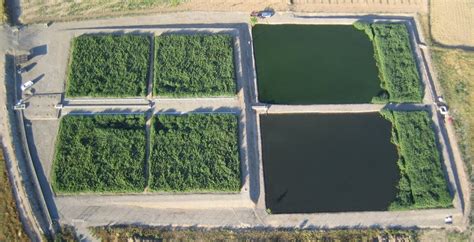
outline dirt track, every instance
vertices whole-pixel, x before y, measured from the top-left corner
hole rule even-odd
[[[25,23],[53,21],[66,21],[71,20],[96,18],[108,16],[120,16],[138,14],[148,14],[168,12],[189,11],[229,11],[250,12],[254,10],[260,10],[269,7],[279,11],[316,12],[327,13],[428,13],[428,0],[320,0],[210,0],[189,0],[179,5],[174,6],[159,4],[151,4],[151,6],[146,8],[129,7],[116,3],[124,1],[111,0],[99,2],[95,0],[73,1],[67,1],[21,0],[21,21]]]

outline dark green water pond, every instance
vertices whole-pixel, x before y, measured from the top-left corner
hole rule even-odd
[[[382,91],[374,56],[374,52],[372,43],[364,32],[357,29],[351,25],[262,25],[252,27],[254,50],[256,64],[259,98],[261,102],[279,104],[330,104],[353,103],[370,103],[371,99]]]
[[[366,113],[362,114],[303,114],[281,115],[260,115],[262,141],[266,207],[274,213],[304,213],[327,212],[366,211],[380,211],[387,210],[391,202],[395,200],[397,191],[396,186],[400,178],[397,163],[398,156],[396,148],[391,142],[391,123],[383,118],[379,113]]]

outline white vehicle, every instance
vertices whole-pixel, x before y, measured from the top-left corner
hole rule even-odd
[[[275,14],[275,12],[270,10],[266,10],[262,11],[258,13],[258,17],[259,17],[263,19],[271,17]]]
[[[437,99],[438,103],[445,103],[444,98],[441,96],[440,95]]]
[[[448,115],[448,111],[447,106],[446,106],[442,105],[444,106],[439,106],[438,109],[440,113],[440,114],[444,115]]]
[[[453,222],[452,216],[450,215],[448,216],[446,216],[444,220],[446,224],[452,224]]]
[[[21,90],[24,91],[32,86],[33,86],[34,83],[31,81],[29,81],[21,85]]]

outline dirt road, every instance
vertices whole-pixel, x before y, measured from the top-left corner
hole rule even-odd
[[[428,9],[428,0],[318,0],[214,0],[188,0],[178,5],[171,4],[163,4],[158,1],[151,3],[147,3],[145,8],[139,4],[127,4],[122,1],[115,0],[105,1],[90,0],[88,1],[60,1],[28,0],[17,0],[21,1],[20,20],[25,23],[30,23],[52,21],[65,21],[96,18],[108,16],[111,17],[125,16],[135,14],[152,14],[170,12],[193,11],[244,12],[249,13],[255,10],[261,10],[267,8],[272,8],[278,11],[284,12],[288,11],[305,12],[332,13],[415,13],[427,13]]]

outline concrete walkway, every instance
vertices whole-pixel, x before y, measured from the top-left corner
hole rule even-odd
[[[427,109],[431,105],[423,104],[327,104],[329,105],[324,104],[322,105],[257,105],[253,106],[253,109],[261,113],[273,114],[296,113],[355,113],[378,112],[383,109],[387,109],[401,111],[410,111]]]

